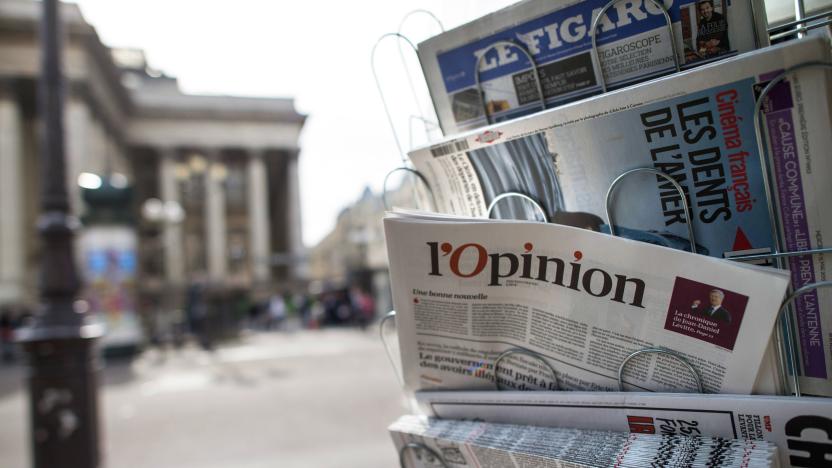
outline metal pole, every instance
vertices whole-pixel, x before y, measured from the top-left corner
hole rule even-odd
[[[804,0],[794,0],[795,10],[795,21],[803,21],[806,16],[805,9]],[[798,32],[796,37],[801,38],[805,36],[805,32],[799,31]]]
[[[61,32],[57,0],[42,0],[43,12],[40,28],[41,52],[41,72],[38,91],[38,111],[44,123],[40,137],[42,200],[42,212],[37,225],[41,240],[40,302],[33,325],[19,332],[18,337],[28,355],[28,380],[33,466],[39,468],[63,466],[81,468],[99,467],[99,455],[95,339],[102,334],[102,326],[88,323],[86,302],[76,300],[80,284],[74,261],[73,239],[78,223],[69,213],[66,169],[64,156],[63,107],[64,91],[61,62]]]

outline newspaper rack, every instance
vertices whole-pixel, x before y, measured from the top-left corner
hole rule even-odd
[[[386,322],[391,320],[395,320],[396,311],[390,311],[379,321],[379,336],[390,364],[401,386],[404,386],[403,373],[396,364],[396,360],[390,346],[387,341],[384,331]],[[393,322],[394,326],[395,322]]]
[[[425,177],[416,170],[408,166],[406,157],[394,126],[392,117],[375,68],[375,55],[378,45],[389,36],[405,41],[417,53],[417,49],[411,40],[401,34],[402,26],[410,15],[422,12],[433,18],[444,32],[444,26],[433,13],[425,10],[415,10],[406,14],[399,26],[398,32],[384,34],[376,42],[371,53],[371,66],[377,89],[383,104],[384,111],[403,161],[403,165],[392,170],[386,175],[382,196],[386,200],[388,177],[398,171],[407,171],[416,175],[430,188]],[[481,83],[481,66],[487,52],[501,46],[514,48],[522,52],[529,61],[536,88],[540,110],[546,110],[546,100],[537,64],[533,56],[523,44],[513,40],[498,40],[482,50],[475,64],[474,76],[475,80],[475,88],[480,101],[481,109],[487,125],[493,124]],[[592,56],[596,80],[601,86],[603,92],[607,92],[608,88],[604,75],[595,32],[601,17],[611,8],[623,0],[611,0],[595,16],[591,24]],[[545,223],[549,219],[539,202],[527,195],[516,192],[506,192],[496,197],[488,206],[486,216],[490,218],[493,210],[500,201],[510,197],[521,198],[533,205],[536,212],[540,213]],[[679,72],[681,68],[676,51],[676,40],[669,14],[663,4],[657,0],[647,0],[662,12],[666,22],[666,26],[670,39],[675,72]],[[411,116],[411,121],[415,118],[428,125],[434,123],[423,116]],[[408,73],[407,77],[413,97],[418,101],[414,87]],[[390,209],[389,204],[385,201],[385,209]]]
[[[625,391],[623,382],[625,368],[632,359],[645,354],[659,354],[671,357],[683,364],[693,377],[697,387],[698,393],[705,393],[700,373],[696,369],[685,357],[673,350],[659,347],[650,347],[637,350],[626,356],[620,365],[618,371],[618,382],[620,391]],[[550,385],[550,391],[561,391],[558,375],[553,366],[538,353],[521,347],[511,347],[500,353],[493,363],[495,387],[499,390],[503,390],[497,377],[497,373],[502,361],[512,355],[521,354],[534,359],[544,365],[551,373],[553,377],[553,385]],[[399,383],[404,386],[402,374],[394,358],[390,345],[385,336],[385,323],[396,318],[396,311],[390,311],[379,321],[379,335],[389,361]],[[783,308],[794,299],[805,291],[800,291],[784,302]],[[832,286],[832,281],[815,284],[811,289],[824,286]]]
[[[788,316],[789,307],[793,301],[805,293],[821,288],[832,286],[832,281],[823,281],[806,285],[793,292],[784,301],[778,313],[778,322],[781,322],[787,337],[787,352],[792,372],[792,391],[796,397],[803,396],[800,389],[799,376],[798,372],[799,366],[798,353],[795,344],[796,339],[791,326],[791,321]],[[783,373],[788,372],[788,369],[782,368]]]
[[[417,50],[415,45],[409,38],[398,32],[384,34],[377,40],[372,49],[370,59],[371,65],[371,69],[376,87],[382,102],[384,111],[398,150],[403,163],[406,163],[407,159],[396,130],[390,110],[377,72],[375,59],[378,46],[385,40],[389,38],[394,38],[399,41],[403,41],[407,43],[415,53]],[[415,89],[411,88],[413,96],[416,101],[418,107],[418,98],[415,93]]]
[[[793,73],[812,68],[832,71],[832,62],[810,62],[787,68],[764,87],[757,100],[754,111],[756,136],[763,177],[766,201],[770,216],[773,244],[770,253],[734,256],[730,260],[744,262],[765,261],[787,270],[787,257],[832,253],[832,246],[795,251],[784,248],[778,225],[779,214],[774,196],[773,173],[767,131],[763,122],[763,106],[770,91]],[[778,312],[775,337],[780,366],[779,371],[785,394],[801,398],[800,377],[801,373],[799,343],[793,325],[795,319],[792,304],[802,295],[818,289],[832,287],[832,281],[820,281],[801,285],[793,285]],[[804,17],[802,0],[796,0],[797,20],[767,29],[772,41],[794,37],[800,37],[810,30],[832,24],[832,10]],[[628,170],[619,175],[609,186],[606,195],[606,212],[610,234],[617,235],[612,210],[613,194],[622,180],[636,173],[647,173],[666,180],[681,196],[685,219],[691,220],[691,210],[684,190],[675,179],[653,168],[645,167]],[[624,391],[624,371],[630,361],[640,356],[651,354],[667,356],[677,360],[687,368],[694,379],[699,393],[705,393],[702,377],[696,368],[680,354],[670,349],[649,347],[634,351],[625,357],[618,369],[619,390]],[[522,354],[541,362],[553,373],[553,390],[560,390],[558,375],[549,362],[537,353],[520,347],[510,347],[499,354],[493,364],[495,385],[499,391],[503,389],[497,375],[501,363],[511,355]],[[604,92],[608,91],[595,33],[602,15],[622,0],[611,0],[597,14],[591,23],[592,55],[596,78]],[[402,375],[384,332],[387,322],[395,322],[396,311],[391,311],[379,322],[379,333],[390,363],[400,383],[404,384]],[[542,108],[545,108],[545,99],[536,63],[527,49],[515,41],[497,41],[486,50],[503,45],[519,49],[526,55],[530,62]],[[405,458],[408,451],[426,453],[444,467],[449,466],[441,455],[421,442],[409,442],[399,452],[400,467],[405,468]],[[535,211],[547,219],[545,211],[537,201],[527,195],[516,192],[506,192],[495,197],[488,207],[486,216],[490,218],[497,203],[508,198],[519,198],[534,205]],[[432,203],[436,206],[434,194],[424,175],[412,167],[403,166],[393,170],[385,177],[383,198],[385,207],[389,208],[386,196],[388,177],[397,170],[410,172],[422,181],[430,192]],[[670,34],[675,70],[681,70],[669,13],[658,0],[648,0],[663,12]],[[486,122],[492,124],[480,78],[481,54],[476,66],[476,85]],[[374,69],[372,70],[400,153],[401,147]],[[692,223],[688,221],[687,226],[691,251],[695,253],[697,249]],[[413,44],[398,32],[381,37],[398,36]]]
[[[551,390],[560,390],[559,379],[558,381],[557,373],[552,365],[536,352],[520,347],[514,347],[506,350],[501,353],[494,362],[493,368],[495,384],[498,390],[502,390],[499,379],[497,375],[500,364],[505,358],[515,354],[521,354],[532,358],[543,364],[552,373],[553,383]]]
[[[407,172],[413,174],[419,182],[423,183],[428,192],[432,206],[432,208],[436,209],[436,202],[434,192],[426,178],[420,171],[406,165],[395,168],[387,173],[384,179],[382,190],[382,201],[386,210],[391,210],[392,208],[387,197],[388,193],[388,184],[390,176],[398,172]],[[413,195],[418,206],[418,201],[415,190],[414,191]]]
[[[398,27],[397,32],[401,33],[404,25],[405,25],[408,19],[417,14],[421,14],[425,15],[429,17],[438,25],[441,32],[445,32],[444,26],[440,19],[432,12],[428,10],[424,9],[415,9],[405,14],[400,22]]]
[[[623,376],[626,365],[635,357],[646,354],[656,354],[663,355],[674,358],[683,364],[688,369],[697,385],[698,393],[702,394],[706,393],[704,389],[701,376],[694,366],[680,354],[675,351],[669,349],[658,347],[651,348],[644,348],[631,353],[623,360],[618,369],[618,378],[619,390],[623,392],[625,383],[623,379]]]
[[[641,173],[650,173],[662,178],[669,182],[680,195],[684,214],[687,221],[689,240],[691,244],[691,252],[696,253],[696,247],[694,231],[691,221],[692,219],[688,201],[685,192],[679,183],[670,176],[656,169],[647,167],[636,168],[626,171],[618,176],[610,185],[606,193],[605,200],[606,214],[610,231],[610,235],[615,236],[615,225],[612,214],[612,195],[618,185],[626,178],[634,174]]]
[[[817,248],[798,251],[781,251],[779,230],[776,215],[777,211],[772,197],[773,189],[770,174],[770,160],[767,142],[761,122],[763,104],[768,93],[791,73],[810,68],[820,68],[832,70],[832,64],[824,62],[810,62],[788,68],[768,83],[761,92],[755,107],[755,127],[765,189],[766,201],[770,216],[772,235],[775,240],[772,253],[732,257],[734,261],[774,260],[780,268],[787,269],[783,259],[787,257],[820,254],[832,252],[832,248]],[[803,294],[819,288],[832,286],[832,281],[823,281],[804,285],[796,289],[784,300],[778,314],[778,323],[785,336],[785,341],[780,333],[775,333],[780,366],[781,382],[788,393],[800,396],[798,348],[789,313],[791,303]],[[612,208],[613,194],[618,185],[626,178],[636,173],[647,173],[666,179],[680,195],[685,218],[692,219],[689,204],[682,187],[670,176],[653,168],[643,167],[629,170],[619,175],[610,185],[607,191],[605,201],[607,218],[611,235],[615,235],[615,226]],[[661,348],[645,348],[632,353],[625,358],[619,369],[619,388],[623,390],[623,371],[629,361],[639,355],[649,353],[662,354],[672,356],[684,364],[695,378],[700,393],[704,393],[701,378],[696,369],[682,356],[674,351]],[[488,211],[489,218],[494,207],[500,200],[511,197],[517,197],[532,203],[540,213],[546,214],[541,206],[532,198],[516,192],[507,192],[496,197],[489,206]],[[689,221],[687,228],[692,252],[696,251],[695,235],[692,225]],[[529,355],[536,353],[516,347],[507,351],[518,352]],[[787,375],[791,369],[791,392],[786,384]],[[396,312],[392,312],[381,321],[382,328],[387,319],[392,318]],[[385,342],[385,347],[392,364],[394,361]],[[546,363],[539,355],[535,357]],[[397,378],[401,378],[397,370]],[[501,355],[498,360],[505,356]]]
[[[607,92],[608,88],[606,80],[604,76],[601,58],[599,53],[596,34],[599,21],[604,14],[611,8],[618,3],[625,0],[611,0],[600,10],[593,20],[590,27],[592,47],[592,55],[595,67],[595,72],[596,80],[601,86],[603,92]],[[670,39],[672,57],[674,62],[675,72],[682,71],[677,54],[676,40],[672,25],[672,21],[669,14],[663,4],[657,0],[647,0],[662,12],[666,22],[666,26]]]
[[[793,36],[800,36],[806,32],[811,30],[832,24],[832,10],[828,10],[823,12],[794,20],[768,29],[767,31],[771,41],[775,41]]]
[[[780,251],[780,238],[776,215],[777,211],[772,196],[773,191],[770,173],[769,153],[761,123],[763,104],[768,93],[791,73],[810,68],[820,68],[832,70],[832,64],[823,62],[810,62],[791,67],[770,81],[761,92],[755,107],[755,128],[764,181],[766,200],[770,215],[772,234],[775,241],[772,253],[732,257],[734,261],[774,260],[780,268],[787,269],[783,259],[792,256],[812,255],[832,252],[832,248],[818,248],[799,251]],[[778,324],[783,333],[775,333],[780,369],[781,383],[787,394],[792,393],[798,397],[802,395],[799,382],[799,355],[796,336],[793,330],[790,305],[801,295],[816,289],[832,286],[832,281],[823,281],[802,285],[797,288],[784,300],[778,313]],[[615,225],[612,210],[613,195],[617,187],[625,178],[638,173],[647,173],[663,178],[672,185],[682,198],[682,205],[686,220],[691,220],[691,212],[687,198],[681,185],[668,175],[654,168],[644,167],[631,169],[619,175],[610,185],[607,191],[605,202],[610,234],[615,236]],[[671,356],[682,363],[694,377],[699,393],[705,393],[700,374],[683,356],[674,351],[662,348],[645,348],[631,353],[622,362],[618,371],[619,389],[624,390],[623,374],[625,367],[631,359],[644,354],[659,354]],[[532,197],[516,192],[508,192],[495,197],[488,209],[489,218],[496,203],[506,198],[517,197],[533,204],[539,212],[545,215],[545,211]],[[542,362],[546,362],[542,357],[522,348],[511,348],[500,355],[495,363],[495,370],[501,360],[509,354],[520,353],[534,357]],[[692,223],[687,223],[688,233],[692,252],[696,251],[695,236]],[[385,348],[392,365],[395,362],[385,340]],[[395,316],[395,312],[391,312],[380,323],[381,328],[387,320]],[[790,386],[786,381],[791,370]],[[402,379],[394,364],[397,378]],[[555,376],[554,368],[548,366]]]
[[[731,257],[733,261],[774,260],[780,269],[788,269],[784,261],[785,257],[822,254],[832,252],[830,247],[791,251],[780,248],[782,236],[778,227],[778,214],[773,196],[772,173],[767,134],[762,123],[762,110],[767,97],[774,87],[785,80],[790,74],[810,68],[832,70],[832,63],[824,62],[808,62],[788,68],[767,83],[760,93],[756,103],[754,112],[756,137],[761,164],[766,201],[774,243],[772,253]],[[799,381],[799,364],[796,342],[797,338],[792,329],[792,320],[789,316],[790,306],[795,299],[805,293],[823,287],[832,286],[830,280],[803,285],[796,290],[784,301],[778,314],[778,321],[787,339],[783,340],[781,334],[775,333],[780,364],[781,382],[787,390],[786,375],[791,369],[791,391],[797,396],[801,395]],[[636,168],[620,174],[609,187],[606,198],[606,211],[611,235],[616,235],[611,209],[612,193],[621,180],[632,174],[642,172],[652,173],[667,180],[682,195],[682,204],[686,219],[691,220],[689,204],[680,185],[671,177],[653,168]],[[688,230],[692,251],[695,252],[696,246],[692,223],[688,222]],[[829,13],[792,23],[808,22],[831,13]]]
[[[832,281],[821,281],[804,286],[790,294],[783,302],[778,312],[778,322],[782,323],[786,331],[785,350],[780,349],[781,354],[785,354],[789,359],[789,367],[781,370],[793,369],[791,380],[792,392],[797,398],[802,396],[799,381],[799,374],[793,370],[798,369],[798,356],[795,339],[787,313],[792,302],[805,293],[816,289],[832,287]],[[701,375],[693,365],[679,353],[669,349],[658,347],[651,347],[634,351],[625,357],[618,369],[618,382],[620,391],[625,391],[624,373],[626,365],[633,359],[644,354],[657,354],[671,357],[683,364],[694,378],[699,393],[706,394]],[[522,354],[535,359],[545,365],[553,375],[554,386],[553,391],[560,389],[557,373],[551,365],[544,358],[534,351],[518,347],[512,347],[502,352],[494,362],[495,384],[498,390],[502,390],[499,381],[496,377],[497,371],[502,360],[513,354]],[[400,384],[404,384],[402,376],[384,333],[385,325],[387,321],[395,319],[396,311],[391,311],[379,321],[379,335],[391,366]]]
[[[403,40],[415,54],[417,50],[416,45],[406,36],[402,33],[402,29],[409,18],[416,14],[423,14],[428,16],[436,22],[442,32],[445,31],[443,24],[432,12],[422,9],[416,9],[404,15],[399,25],[397,32],[383,34],[376,42],[371,51],[371,69],[376,87],[395,143],[402,161],[402,165],[391,170],[385,175],[382,191],[382,199],[385,209],[391,209],[387,196],[388,192],[387,188],[390,176],[398,172],[408,172],[416,176],[418,181],[424,184],[431,198],[432,208],[437,207],[433,191],[424,175],[408,165],[407,158],[393,120],[388,103],[379,78],[375,62],[377,49],[382,42],[389,38],[397,39],[399,47],[399,54],[403,65],[406,69],[404,54],[400,46]],[[414,99],[419,115],[411,115],[409,120],[410,142],[412,147],[412,125],[414,120],[422,122],[427,132],[428,127],[439,128],[438,124],[425,116],[422,111],[414,85],[409,73],[405,73],[411,94]]]
[[[439,124],[427,118],[421,107],[412,78],[406,63],[401,41],[398,41],[398,49],[399,55],[403,68],[408,71],[405,75],[410,89],[411,95],[414,99],[418,115],[411,115],[409,121],[410,147],[412,147],[413,124],[414,120],[421,121],[425,128],[426,133],[428,133],[428,126],[438,130]],[[446,32],[444,26],[437,16],[428,10],[422,9],[415,9],[405,14],[400,22],[396,33],[404,37],[403,29],[408,20],[415,15],[419,14],[427,16],[435,22],[442,33]],[[413,42],[408,39],[409,44],[415,53],[417,48],[413,47]],[[383,101],[384,97],[379,86],[379,91],[382,96]],[[377,85],[378,81],[376,77]]]
[[[495,49],[500,46],[516,48],[522,52],[530,63],[536,87],[539,102],[541,106],[541,110],[545,110],[546,106],[545,99],[537,65],[532,55],[525,46],[512,40],[497,40],[489,46],[483,49],[475,65],[475,71],[474,75],[475,81],[475,85],[481,104],[483,114],[486,120],[486,124],[491,124],[491,113],[489,112],[481,82],[481,73],[480,68],[487,52]]]
[[[540,203],[533,198],[525,194],[517,192],[505,192],[495,197],[488,206],[486,212],[486,218],[491,218],[493,211],[502,200],[513,198],[518,198],[531,204],[534,208],[536,213],[540,215],[543,221],[541,222],[548,222],[548,217],[545,212]]]
[[[414,54],[418,53],[416,45],[407,36],[403,34],[402,30],[408,19],[417,14],[424,14],[431,18],[438,26],[441,32],[445,32],[444,26],[437,16],[428,10],[422,9],[416,9],[405,14],[400,22],[396,32],[384,34],[378,38],[371,50],[370,59],[373,77],[382,105],[403,163],[406,163],[407,159],[393,121],[392,115],[377,72],[376,63],[376,53],[379,45],[389,38],[397,39],[399,54],[408,84],[411,96],[414,100],[418,115],[411,115],[409,120],[412,146],[412,124],[414,120],[421,121],[425,126],[426,132],[428,127],[439,128],[438,123],[426,117],[421,107],[417,93],[407,66],[402,48],[402,40],[408,45]]]
[[[832,71],[832,63],[824,62],[807,62],[789,68],[785,70],[769,82],[762,90],[755,105],[754,115],[755,131],[762,171],[764,187],[772,234],[774,242],[774,251],[770,254],[754,257],[759,258],[770,257],[777,260],[781,268],[786,268],[782,261],[783,257],[799,255],[807,255],[832,252],[832,248],[820,248],[789,252],[783,249],[786,252],[780,252],[780,241],[782,237],[779,233],[777,221],[779,217],[773,198],[774,189],[771,178],[773,172],[770,168],[772,159],[769,152],[767,132],[762,124],[762,112],[765,99],[775,86],[784,81],[787,76],[798,71],[813,68],[820,68]],[[733,259],[741,260],[747,257],[740,256]]]
[[[475,87],[477,91],[484,116],[487,124],[493,123],[486,101],[481,81],[481,66],[487,52],[492,50],[499,46],[510,47],[520,50],[526,57],[530,64],[533,75],[541,110],[546,110],[546,99],[543,89],[537,64],[534,58],[527,48],[522,44],[513,40],[497,40],[488,47],[482,50],[475,65]],[[603,92],[607,92],[608,88],[597,43],[596,31],[601,17],[612,7],[624,0],[610,0],[594,17],[590,27],[592,48],[591,47],[595,77]],[[657,0],[647,0],[663,13],[666,24],[666,28],[670,39],[671,49],[675,72],[681,71],[681,65],[677,54],[676,39],[672,26],[672,21],[668,12],[664,5]]]

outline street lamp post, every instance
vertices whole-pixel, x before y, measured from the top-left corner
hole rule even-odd
[[[28,355],[28,381],[33,462],[35,468],[58,467],[90,468],[99,466],[98,426],[95,339],[102,334],[102,326],[88,323],[87,304],[77,300],[80,284],[73,252],[74,231],[78,224],[69,214],[64,147],[63,108],[64,90],[61,66],[61,32],[57,0],[42,0],[43,13],[40,28],[41,52],[41,71],[38,96],[38,110],[43,122],[41,138],[42,174],[42,213],[38,221],[38,228],[42,242],[40,275],[40,305],[33,325],[20,331],[18,337]]]

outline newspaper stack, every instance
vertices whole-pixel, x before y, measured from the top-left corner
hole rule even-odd
[[[709,437],[670,436],[587,430],[551,428],[454,420],[439,420],[416,416],[402,416],[389,429],[399,452],[408,444],[415,444],[404,453],[405,465],[412,468],[443,466],[474,466],[507,468],[524,467],[554,468],[567,467],[643,467],[647,466],[678,467],[762,467],[779,466],[776,445],[763,441],[750,441]],[[428,447],[431,451],[415,447]],[[443,460],[433,460],[437,455]]]
[[[719,437],[734,439],[764,440],[777,445],[782,466],[809,467],[829,467],[832,463],[828,430],[832,425],[832,406],[828,399],[819,397],[710,395],[677,393],[617,392],[523,392],[509,391],[445,392],[429,391],[415,394],[421,409],[429,416],[444,419],[471,419],[483,422],[651,434]]]
[[[828,246],[832,237],[832,218],[827,207],[832,199],[832,161],[828,150],[832,145],[832,113],[829,71],[818,67],[801,70],[773,88],[762,104],[761,131],[771,160],[761,159],[755,127],[754,107],[763,88],[784,70],[805,63],[832,61],[829,39],[820,37],[791,41],[632,87],[451,138],[409,153],[414,166],[429,182],[438,211],[458,215],[484,217],[490,204],[504,192],[518,192],[534,198],[543,208],[548,221],[610,233],[605,195],[615,179],[634,168],[653,168],[673,178],[683,188],[690,206],[694,239],[689,235],[681,197],[669,182],[652,174],[637,174],[624,179],[611,195],[610,211],[617,235],[665,246],[722,258],[771,253],[778,242],[782,251],[798,251]],[[801,387],[806,394],[832,396],[832,334],[832,289],[809,292],[796,302],[796,327],[799,343]],[[794,289],[829,277],[832,254],[795,256],[786,259]],[[535,211],[524,200],[502,200],[490,215],[500,218],[534,219]],[[771,187],[766,187],[764,173],[768,173]],[[773,234],[772,221],[779,230]]]
[[[405,385],[408,390],[433,389],[494,389],[496,385],[518,389],[618,391],[620,380],[628,390],[690,391],[700,385],[708,392],[748,394],[752,389],[788,283],[787,272],[727,261],[561,225],[520,221],[471,219],[411,212],[388,213],[384,220],[393,297]],[[647,348],[659,348],[674,355],[649,355],[634,361],[622,372],[619,368],[628,355]],[[507,359],[497,368],[499,354],[515,348],[526,350],[538,358]]]

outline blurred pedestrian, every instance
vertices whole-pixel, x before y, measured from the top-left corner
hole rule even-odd
[[[372,296],[359,287],[353,287],[350,291],[350,301],[354,312],[354,316],[362,330],[366,329],[369,323],[373,320],[375,313],[375,304]]]
[[[208,306],[205,300],[204,293],[204,288],[200,283],[195,283],[190,286],[187,294],[186,309],[187,318],[190,330],[196,337],[200,345],[206,350],[210,350],[213,348],[212,343],[208,320]]]
[[[362,306],[362,314],[364,322],[363,328],[372,323],[375,318],[376,308],[376,304],[373,295],[367,292],[363,293]]]
[[[313,297],[310,301],[309,312],[308,328],[313,329],[319,329],[325,320],[326,314],[324,305],[321,300]]]
[[[342,290],[338,292],[336,296],[335,315],[336,323],[339,325],[347,325],[354,318],[354,310],[347,292]]]
[[[280,329],[281,326],[286,317],[286,304],[282,295],[278,294],[274,294],[270,299],[269,304],[269,314],[268,329]]]
[[[184,311],[180,308],[176,308],[170,311],[171,317],[171,338],[174,348],[180,349],[184,346],[187,332],[187,322]]]
[[[322,300],[322,304],[324,311],[324,318],[322,323],[334,324],[338,323],[337,315],[336,311],[338,306],[338,302],[334,292],[333,291],[329,291],[324,294]]]
[[[0,354],[3,362],[12,362],[14,358],[14,323],[12,317],[11,312],[8,308],[4,308],[0,314]]]
[[[258,300],[252,300],[249,305],[247,313],[248,321],[248,328],[253,330],[257,329],[261,327],[262,319],[262,313],[264,308],[262,302]]]

